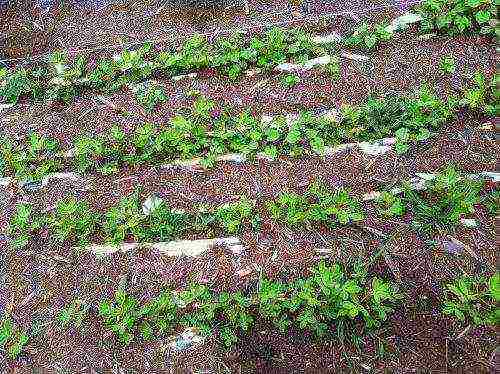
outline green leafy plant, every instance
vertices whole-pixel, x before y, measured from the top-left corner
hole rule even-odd
[[[76,328],[80,328],[85,320],[88,316],[90,308],[90,305],[79,299],[75,299],[66,307],[62,309],[57,316],[57,320],[62,328],[66,328],[72,325]]]
[[[339,224],[343,225],[362,220],[364,217],[360,204],[357,200],[350,196],[347,190],[341,189],[331,192],[326,187],[319,183],[315,182],[309,188],[304,195],[300,195],[292,193],[283,193],[274,201],[270,201],[266,204],[271,216],[275,219],[285,219],[288,224],[292,226],[320,222],[328,226]]]
[[[455,59],[450,55],[446,56],[445,56],[440,60],[439,65],[439,67],[444,74],[450,74],[454,73],[456,69],[455,64]]]
[[[103,228],[105,236],[107,242],[118,244],[123,242],[131,236],[136,241],[141,241],[146,235],[145,228],[143,225],[145,218],[142,212],[139,199],[139,190],[137,190],[119,201],[118,205],[111,208],[105,213],[104,218]]]
[[[59,201],[58,202],[55,209],[55,213],[49,218],[49,225],[54,232],[56,239],[62,242],[68,239],[73,241],[77,241],[82,245],[88,242],[92,234],[95,230],[97,224],[100,218],[99,215],[89,209],[88,205],[84,202],[78,202],[73,198]]]
[[[35,77],[30,76],[29,72],[24,68],[20,68],[11,73],[4,68],[0,69],[0,97],[2,97],[9,103],[17,103],[19,99],[25,96],[31,96],[34,98],[38,98],[41,90],[38,83],[35,79]]]
[[[496,11],[495,6],[495,2],[491,0],[425,0],[416,8],[418,13],[422,16],[421,27],[424,32],[431,32],[435,31],[452,35],[456,35],[466,33],[474,33],[478,32],[482,34],[494,35],[495,29],[489,22],[495,19]]]
[[[493,79],[488,83],[484,74],[480,71],[476,71],[473,77],[473,86],[464,90],[463,98],[460,100],[460,104],[473,110],[477,110],[485,113],[491,116],[496,116],[500,111],[500,92],[498,88],[498,75],[495,75]]]
[[[34,214],[32,205],[23,203],[16,206],[16,210],[11,219],[9,226],[9,234],[14,236],[13,247],[18,248],[22,248],[26,246],[31,238],[32,234],[40,230],[44,223],[44,219]]]
[[[167,100],[167,97],[162,87],[158,85],[151,82],[145,82],[147,83],[138,84],[133,87],[136,99],[148,112],[152,112],[157,105]]]
[[[9,316],[5,315],[0,321],[0,350],[6,350],[10,359],[14,360],[18,358],[25,346],[29,342],[29,337],[27,333],[22,331],[15,326],[12,320]]]
[[[500,210],[500,190],[496,189],[495,189],[491,191],[490,191],[483,196],[482,199],[482,204],[484,204],[489,214],[493,216],[497,216],[499,214]]]
[[[24,143],[14,144],[7,139],[0,146],[0,155],[3,161],[4,174],[13,174],[19,179],[27,182],[34,181],[39,181],[47,175],[60,169],[61,163],[59,152],[59,143],[55,140],[38,134],[33,132],[30,132]]]
[[[335,80],[339,80],[341,71],[340,66],[340,61],[338,57],[336,56],[331,56],[331,59],[329,63],[325,65],[324,70],[328,75],[330,77]]]
[[[426,182],[426,189],[420,192],[414,191],[408,184],[404,189],[404,199],[406,204],[413,214],[414,223],[417,228],[425,232],[440,231],[452,229],[459,224],[461,218],[464,218],[476,211],[474,207],[480,200],[480,192],[483,187],[483,181],[470,179],[461,175],[457,170],[452,167],[448,167],[434,178]]]
[[[137,300],[123,291],[119,289],[115,294],[115,299],[112,301],[104,301],[99,304],[99,315],[104,321],[105,325],[113,331],[124,345],[129,345],[134,338],[134,328],[137,322],[143,315],[142,311]]]
[[[286,74],[282,76],[281,81],[284,86],[288,88],[290,88],[296,85],[300,82],[300,78],[296,75],[292,74]]]
[[[452,283],[446,284],[446,289],[444,295],[443,308],[442,310],[444,314],[455,316],[460,321],[470,320],[477,325],[485,325],[496,326],[500,321],[500,310],[497,306],[500,299],[500,273],[497,272],[487,280],[481,277],[461,277],[452,281]]]
[[[225,204],[217,208],[215,214],[215,218],[220,222],[220,226],[224,228],[225,231],[232,234],[240,231],[243,225],[243,221],[249,221],[253,216],[254,203],[248,199],[242,198],[237,202],[229,204]]]
[[[349,47],[355,47],[364,49],[371,50],[377,46],[379,42],[390,40],[393,34],[386,29],[387,24],[383,23],[380,24],[370,25],[366,23],[362,23],[361,25],[357,27],[351,35],[343,42]]]
[[[402,216],[405,212],[405,205],[402,199],[394,194],[384,190],[376,200],[378,207],[379,214],[389,217],[398,217]]]

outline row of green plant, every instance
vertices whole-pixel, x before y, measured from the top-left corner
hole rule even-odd
[[[376,201],[380,215],[387,217],[401,217],[407,213],[411,213],[413,227],[420,232],[430,234],[437,232],[450,232],[460,224],[460,219],[469,217],[475,213],[477,204],[483,205],[489,214],[494,216],[499,213],[500,205],[498,195],[500,191],[496,188],[485,189],[485,180],[468,178],[453,167],[447,167],[433,179],[426,181],[424,190],[416,191],[407,183],[403,185],[402,194],[398,195],[384,190]]]
[[[147,341],[167,336],[185,328],[194,328],[199,334],[216,336],[227,348],[251,332],[256,322],[268,322],[284,333],[295,328],[311,333],[318,338],[337,338],[342,341],[347,339],[359,346],[363,335],[382,325],[404,296],[404,292],[389,281],[369,276],[367,267],[360,262],[348,267],[336,263],[328,264],[323,261],[312,268],[308,277],[285,282],[264,277],[260,279],[255,292],[245,294],[240,291],[224,292],[215,292],[206,286],[192,283],[183,291],[164,290],[157,297],[141,303],[138,299],[119,289],[111,300],[104,300],[95,308],[85,300],[75,299],[58,312],[57,319],[59,326],[63,329],[73,328],[80,331],[90,320],[97,319],[113,332],[120,343],[127,346],[140,339]],[[488,278],[481,276],[461,276],[445,284],[442,299],[442,312],[464,322],[479,325],[497,326],[500,322],[500,310],[497,306],[500,301],[500,273],[497,272]],[[0,321],[0,352],[5,350],[12,361],[18,357],[29,342],[30,332],[24,331],[14,324],[12,319],[7,313]]]
[[[353,141],[370,141],[392,136],[396,137],[396,152],[406,153],[412,143],[425,140],[456,114],[457,110],[464,107],[492,115],[498,114],[498,91],[495,87],[496,79],[488,82],[482,73],[476,73],[472,87],[465,91],[460,99],[453,97],[444,102],[427,88],[423,87],[413,95],[403,96],[370,97],[365,103],[356,106],[342,105],[339,122],[331,118],[304,112],[290,123],[284,116],[278,116],[268,123],[247,111],[234,115],[228,107],[220,109],[214,101],[198,96],[191,108],[180,111],[164,125],[155,125],[148,123],[127,131],[115,125],[105,134],[78,137],[73,144],[74,157],[68,159],[56,140],[31,132],[26,139],[14,142],[5,137],[0,145],[0,175],[13,176],[21,180],[36,181],[53,172],[65,170],[76,170],[81,173],[96,171],[106,174],[113,173],[123,166],[134,166],[142,164],[156,164],[175,160],[201,157],[203,167],[213,167],[218,156],[230,153],[241,153],[251,158],[260,152],[273,159],[282,156],[298,157],[304,154],[323,154],[325,147]]]
[[[278,64],[288,61],[303,62],[313,57],[326,53],[324,49],[314,44],[309,34],[299,29],[286,30],[279,28],[273,28],[262,35],[249,37],[237,32],[228,37],[222,36],[210,43],[206,37],[196,34],[184,41],[180,48],[168,50],[158,50],[150,42],[135,50],[126,50],[112,57],[104,57],[96,61],[89,61],[82,56],[70,59],[66,53],[61,51],[53,53],[48,60],[31,68],[20,67],[14,70],[0,69],[0,96],[10,103],[16,103],[20,98],[29,97],[36,100],[44,99],[67,102],[83,91],[90,90],[107,93],[118,90],[130,84],[138,83],[156,77],[168,77],[208,68],[215,69],[221,74],[231,79],[237,79],[250,65],[269,70]],[[151,94],[162,96],[157,91]]]
[[[86,244],[91,240],[108,242],[117,244],[127,241],[144,242],[172,240],[193,232],[202,233],[206,236],[212,236],[221,231],[230,234],[240,232],[244,226],[259,229],[261,221],[252,201],[242,198],[237,202],[225,204],[211,210],[201,205],[196,212],[192,213],[170,209],[161,198],[148,208],[146,202],[141,204],[139,189],[130,195],[125,197],[103,214],[91,208],[84,202],[71,198],[58,201],[53,212],[46,215],[35,212],[31,204],[19,204],[11,220],[9,231],[14,240],[14,246],[19,248],[27,245],[30,239],[43,231],[60,242],[69,241],[73,243]],[[271,216],[278,221],[284,216],[290,225],[320,222],[329,226],[350,224],[362,220],[364,216],[358,200],[349,195],[348,190],[340,189],[332,192],[318,182],[314,182],[303,196],[286,193],[281,194],[275,201],[271,200],[267,203]]]
[[[173,240],[194,232],[212,236],[219,232],[231,234],[239,232],[245,227],[259,229],[261,221],[253,202],[243,197],[237,202],[223,205],[211,210],[201,205],[194,214],[170,209],[161,198],[148,208],[146,202],[141,204],[139,189],[102,214],[92,209],[83,201],[77,201],[73,198],[61,200],[57,203],[54,211],[46,215],[35,212],[30,204],[19,204],[11,220],[9,231],[14,240],[14,247],[24,247],[32,237],[42,232],[46,232],[60,242],[69,241],[83,245],[90,240],[108,242],[117,244],[126,241],[144,242]],[[385,190],[376,201],[379,213],[383,217],[399,217],[411,212],[412,225],[417,231],[428,234],[451,231],[460,224],[460,219],[472,216],[480,203],[493,215],[498,214],[499,202],[498,191],[495,187],[485,191],[485,180],[467,178],[451,166],[427,182],[425,190],[416,191],[408,184],[404,184],[401,197]],[[269,216],[276,221],[282,221],[292,227],[310,228],[319,225],[331,227],[357,224],[365,219],[365,213],[360,201],[343,188],[332,190],[315,180],[303,194],[283,192],[265,204]]]
[[[497,18],[497,2],[493,0],[425,0],[415,8],[417,13],[421,15],[423,19],[420,24],[421,28],[423,32],[436,32],[452,35],[478,33],[486,35],[495,35],[497,27],[491,22],[496,22]]]
[[[140,191],[136,191],[121,199],[118,204],[110,208],[103,214],[92,208],[84,201],[77,201],[74,197],[58,201],[53,211],[46,214],[36,212],[32,205],[23,203],[18,205],[10,223],[9,232],[14,239],[13,245],[20,248],[26,246],[31,238],[45,232],[59,242],[77,243],[83,245],[91,241],[97,242],[101,241],[118,244],[127,241],[141,242],[162,241],[169,241],[183,236],[189,233],[202,233],[206,236],[212,236],[221,231],[225,233],[232,234],[239,232],[244,225],[257,228],[259,224],[259,218],[254,209],[254,203],[242,197],[239,202],[224,204],[212,210],[205,206],[199,206],[196,212],[187,212],[169,208],[163,200],[159,199],[153,206],[147,207],[147,204],[141,204]]]
[[[390,282],[373,276],[369,277],[366,268],[359,266],[349,270],[338,264],[329,264],[321,262],[311,269],[310,276],[286,283],[261,277],[255,292],[245,294],[240,291],[215,293],[205,285],[191,284],[187,289],[180,291],[165,290],[158,297],[143,303],[122,291],[117,291],[114,299],[101,302],[98,309],[99,316],[107,327],[112,330],[123,344],[128,345],[139,335],[146,340],[172,333],[180,328],[193,328],[205,335],[216,334],[227,347],[233,345],[242,334],[248,334],[257,320],[269,321],[283,333],[293,327],[308,331],[319,338],[335,334],[340,337],[348,337],[368,331],[380,326],[387,318],[400,296],[395,286]],[[81,324],[81,314],[76,313],[81,310],[69,304],[69,312],[67,308],[61,312],[60,319],[67,326],[72,323],[74,314],[76,324]]]

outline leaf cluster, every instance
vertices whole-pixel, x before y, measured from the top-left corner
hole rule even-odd
[[[285,219],[288,225],[294,226],[317,223],[321,223],[328,226],[332,226],[340,224],[344,225],[362,220],[364,217],[360,202],[351,196],[347,190],[341,189],[332,192],[319,182],[314,182],[303,195],[292,193],[282,193],[275,201],[268,201],[266,205],[272,217],[277,220]]]

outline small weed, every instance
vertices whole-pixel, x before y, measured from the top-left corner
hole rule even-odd
[[[496,189],[494,189],[486,194],[482,199],[482,203],[486,208],[489,214],[495,217],[499,214],[500,210],[500,190]]]
[[[455,64],[455,59],[450,55],[446,56],[445,56],[440,60],[439,67],[444,74],[452,74],[454,73],[456,69]]]
[[[427,186],[426,190],[419,192],[413,190],[407,185],[404,190],[404,198],[405,202],[414,215],[414,226],[427,233],[437,230],[439,231],[452,229],[459,224],[461,218],[465,218],[475,211],[474,205],[480,202],[480,192],[483,186],[483,182],[470,179],[461,175],[454,167],[449,167],[433,179],[427,182]]]
[[[443,314],[452,315],[461,321],[470,320],[476,325],[485,325],[496,326],[500,321],[500,310],[496,307],[500,299],[500,273],[497,272],[487,280],[483,278],[462,277],[455,280],[451,283],[446,284],[445,297],[443,304]]]
[[[136,99],[142,107],[144,107],[148,112],[152,112],[157,105],[167,100],[167,97],[162,87],[158,85],[151,82],[145,82],[147,83],[137,84],[133,89]]]
[[[500,91],[497,87],[498,81],[498,74],[488,83],[485,75],[480,71],[476,71],[473,77],[473,83],[472,88],[469,88],[464,91],[463,97],[460,101],[460,104],[471,109],[486,113],[491,116],[495,116],[500,113],[499,106]]]
[[[290,88],[296,85],[300,82],[300,78],[296,75],[291,74],[287,74],[282,76],[281,81],[284,86],[288,88]]]

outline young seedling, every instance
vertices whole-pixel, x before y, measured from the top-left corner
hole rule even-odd
[[[136,99],[142,107],[146,109],[146,111],[151,112],[155,109],[157,105],[167,100],[167,97],[162,87],[152,82],[145,82],[147,83],[138,84],[134,86],[133,91],[135,94]]]
[[[477,325],[485,325],[496,326],[500,321],[500,316],[497,304],[500,300],[500,273],[498,271],[487,280],[483,278],[461,277],[446,285],[445,296],[442,310],[444,314],[455,316],[460,321],[470,320]]]
[[[340,61],[338,57],[336,56],[331,56],[331,61],[326,65],[325,65],[324,69],[328,76],[334,80],[339,80],[340,78]]]
[[[283,76],[282,75],[281,81],[284,86],[288,88],[290,88],[296,85],[300,82],[300,78],[296,75],[292,74],[287,74]]]
[[[455,59],[450,55],[446,56],[444,56],[440,61],[439,66],[441,70],[444,74],[452,74],[454,73],[456,69],[455,64]]]

